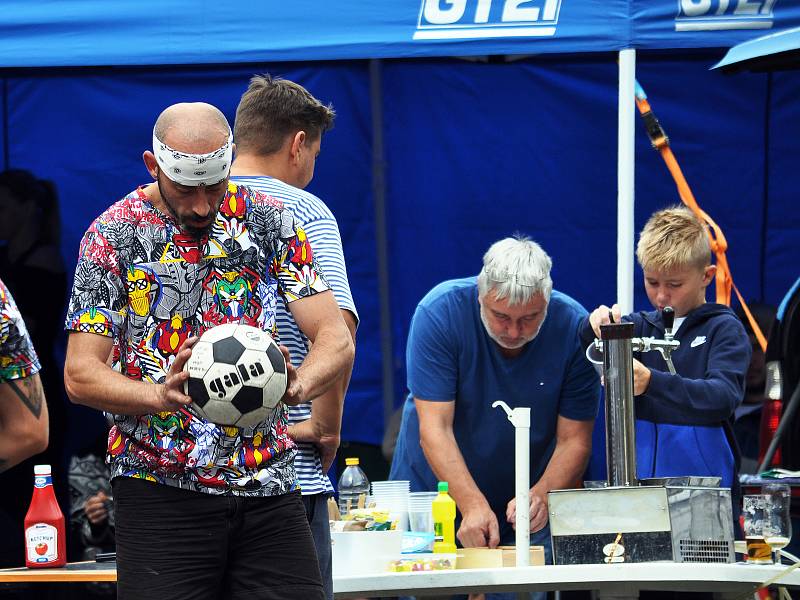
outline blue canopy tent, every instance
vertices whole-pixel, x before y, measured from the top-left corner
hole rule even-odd
[[[397,0],[367,4],[360,0],[344,0],[334,3],[315,0],[229,4],[209,1],[167,0],[154,4],[123,0],[109,4],[99,0],[45,1],[6,0],[0,22],[0,54],[3,67],[216,64],[389,58],[603,52],[625,49],[687,49],[727,47],[753,37],[753,31],[779,29],[800,25],[800,7],[781,0],[611,0],[600,3],[590,0]]]
[[[680,0],[608,0],[398,0],[367,5],[353,0],[250,3],[246,5],[169,0],[152,7],[128,0],[108,4],[93,0],[64,3],[10,0],[0,15],[0,66],[3,86],[0,158],[6,168],[24,168],[55,182],[60,194],[65,260],[73,266],[80,236],[97,213],[147,178],[139,157],[150,142],[151,125],[163,107],[181,100],[204,100],[219,106],[230,118],[251,74],[266,71],[297,80],[338,110],[337,128],[327,135],[311,190],[327,201],[339,219],[351,283],[361,317],[355,370],[347,400],[343,438],[379,443],[385,417],[403,398],[405,334],[416,302],[438,280],[476,273],[482,253],[494,239],[519,231],[533,236],[553,256],[555,285],[588,306],[617,298],[617,244],[624,253],[622,283],[632,282],[633,232],[655,208],[679,201],[672,182],[642,133],[634,128],[632,65],[635,50],[639,77],[673,142],[673,147],[702,206],[726,229],[735,280],[747,297],[776,302],[795,278],[800,222],[793,203],[799,175],[795,165],[798,109],[791,100],[800,90],[797,74],[725,76],[707,70],[724,48],[764,31],[800,25],[800,7],[773,0]],[[627,204],[623,229],[617,225],[618,195],[633,197],[638,200]],[[618,51],[624,51],[622,80],[631,92],[618,99]],[[618,139],[627,171],[616,180]],[[642,289],[631,287],[634,307],[647,305]],[[617,124],[627,119],[622,135]]]
[[[761,71],[766,70],[797,69],[800,65],[800,27],[775,32],[738,44],[730,49],[723,58],[713,68],[720,68],[727,72],[736,72],[742,70]]]

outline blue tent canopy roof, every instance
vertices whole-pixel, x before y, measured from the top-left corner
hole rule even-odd
[[[54,0],[5,0],[0,18],[0,67],[213,64],[402,57],[601,52],[625,48],[650,49],[728,47],[752,37],[754,32],[800,26],[800,4],[768,0],[604,0],[385,0],[369,3],[359,0],[308,0],[228,3],[205,0],[164,0],[156,4],[133,0],[71,0],[65,3]]]

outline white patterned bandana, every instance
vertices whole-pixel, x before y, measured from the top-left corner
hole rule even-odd
[[[233,148],[232,132],[229,136],[225,144],[216,150],[206,154],[191,154],[178,151],[170,147],[158,139],[154,130],[153,137],[153,152],[161,169],[169,179],[179,184],[192,187],[217,184],[228,176],[232,160]]]

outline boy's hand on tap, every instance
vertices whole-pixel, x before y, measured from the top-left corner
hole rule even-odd
[[[621,314],[618,304],[614,303],[610,308],[605,305],[601,305],[590,314],[589,321],[596,337],[600,339],[600,326],[602,325],[611,323],[613,318],[613,322],[620,322],[621,318]]]
[[[648,389],[651,377],[651,370],[637,359],[633,359],[633,392],[635,396],[644,394]]]

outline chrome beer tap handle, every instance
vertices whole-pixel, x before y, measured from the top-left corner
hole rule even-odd
[[[671,340],[664,340],[672,345],[667,346],[666,345],[655,348],[660,352],[666,363],[669,371],[672,375],[676,375],[677,373],[671,358],[671,352],[679,346],[679,342]]]
[[[671,306],[666,306],[662,311],[662,319],[664,326],[664,342],[670,345],[661,346],[658,348],[668,367],[670,373],[675,375],[676,371],[671,358],[671,353],[679,346],[679,342],[674,342],[673,328],[675,315],[674,310]]]
[[[633,338],[632,343],[632,348],[634,352],[639,352],[644,353],[652,351],[657,351],[661,354],[667,365],[669,372],[674,375],[676,371],[670,354],[680,346],[680,342],[677,340],[658,339],[653,337],[644,337],[642,338]]]
[[[667,306],[663,309],[661,314],[664,327],[664,340],[652,337],[634,338],[632,345],[634,351],[642,352],[657,351],[661,354],[671,374],[676,375],[676,370],[670,354],[680,346],[680,342],[674,339],[673,329],[675,314],[672,307]]]
[[[662,319],[664,326],[665,333],[664,334],[664,340],[670,341],[674,338],[673,331],[674,320],[675,316],[674,310],[671,306],[666,306],[662,311]]]
[[[631,338],[631,348],[633,352],[637,352],[644,353],[652,351],[658,351],[662,356],[671,374],[676,375],[676,370],[670,355],[681,345],[679,341],[674,339],[673,328],[675,315],[672,307],[665,307],[662,311],[662,320],[664,324],[664,339],[660,339],[652,337]],[[602,356],[603,348],[603,342],[599,339],[595,339],[593,344],[595,352]],[[590,357],[588,358],[597,364],[601,364]]]

